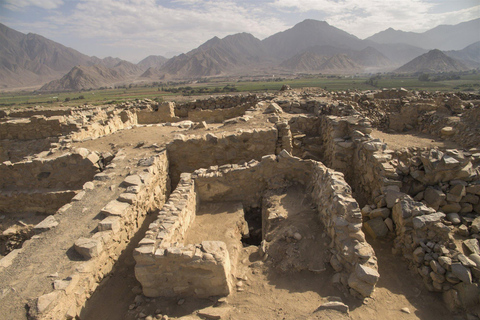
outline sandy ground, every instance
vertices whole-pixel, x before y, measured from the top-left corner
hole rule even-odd
[[[389,149],[394,150],[398,150],[404,148],[412,147],[425,148],[462,148],[451,141],[445,141],[427,134],[421,133],[411,132],[397,133],[387,133],[376,129],[375,128],[371,134],[374,138],[380,139],[383,142],[387,144]]]

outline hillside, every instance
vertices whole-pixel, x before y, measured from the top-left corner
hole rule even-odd
[[[480,18],[455,25],[441,25],[422,33],[406,32],[390,28],[380,32],[366,39],[379,43],[385,44],[402,43],[407,44],[425,49],[456,50],[459,50],[475,42],[480,41]]]
[[[394,66],[400,66],[423,54],[427,52],[425,49],[406,44],[401,43],[387,44],[381,44],[375,43],[371,41],[365,40],[370,44],[368,45],[376,49],[384,55],[391,61],[392,61]]]
[[[268,56],[267,51],[260,40],[259,40],[247,32],[228,36],[222,39],[215,37],[190,52],[169,59],[159,70],[159,74],[163,74],[164,77],[183,78],[201,77],[226,74],[237,71],[241,68],[256,68],[260,63],[268,61]]]
[[[24,34],[16,31],[0,23],[0,88],[16,87],[37,85],[63,75],[76,65],[81,64],[88,65],[90,57],[72,49],[38,35],[30,33]]]
[[[459,60],[465,64],[469,67],[474,68],[476,68],[480,67],[480,41],[475,43],[474,43],[461,50],[453,51],[446,51],[445,54],[452,58]]]
[[[322,64],[326,62],[327,58],[307,50],[307,51],[298,54],[282,62],[279,66],[280,67],[288,71],[306,73],[312,72],[316,72],[321,68]]]
[[[33,33],[25,34],[14,30],[0,23],[0,89],[39,86],[52,80],[60,78],[71,71],[76,66],[91,66],[95,65],[107,68],[114,68],[119,65],[117,72],[131,74],[136,66],[130,63],[118,58],[109,57],[102,59],[85,55],[75,50]],[[124,68],[126,70],[118,70]]]
[[[406,32],[388,29],[364,40],[358,38],[323,21],[307,19],[286,30],[275,34],[261,41],[249,33],[239,33],[222,38],[214,37],[204,43],[197,48],[169,59],[156,55],[148,56],[136,65],[118,58],[109,57],[101,59],[87,56],[77,51],[35,34],[23,34],[0,24],[0,89],[6,89],[39,86],[56,79],[43,87],[49,90],[75,90],[75,88],[91,88],[129,81],[133,81],[138,77],[153,81],[174,79],[179,80],[215,76],[270,74],[280,72],[306,73],[313,72],[331,73],[388,72],[395,68],[401,67],[399,72],[418,72],[413,70],[439,70],[427,72],[453,71],[479,67],[480,61],[480,18],[453,26],[439,26],[423,33]],[[457,47],[460,43],[475,42],[447,52],[445,57],[440,57],[439,53],[422,56],[428,51],[424,48],[438,45],[434,48]]]
[[[383,54],[375,48],[369,46],[369,47],[359,51],[355,51],[349,54],[349,58],[356,63],[362,66],[369,68],[391,68],[394,63]]]
[[[362,49],[366,46],[363,41],[348,33],[335,27],[329,25],[327,22],[308,19],[295,25],[295,26],[285,31],[277,33],[267,38],[262,41],[266,48],[277,58],[286,59],[292,57],[296,54],[300,53],[313,46],[328,45],[334,47],[346,49]]]
[[[144,70],[146,70],[152,67],[155,68],[161,67],[168,59],[162,56],[158,55],[150,55],[142,60],[136,65]]]
[[[89,63],[86,65],[101,65],[108,68],[112,68],[116,65],[125,60],[119,59],[121,58],[108,57],[101,59],[94,56],[92,58],[91,56]]]
[[[393,69],[393,62],[386,57],[376,49],[369,47],[359,51],[355,50],[342,49],[330,46],[317,46],[308,49],[301,53],[296,55],[284,61],[278,66],[288,71],[305,73],[314,72],[335,73],[335,69],[340,73],[375,72],[381,70]]]
[[[330,58],[324,63],[320,66],[319,70],[321,73],[332,74],[350,74],[358,72],[362,72],[363,68],[359,65],[350,59],[347,55],[341,54],[337,54]]]
[[[435,49],[414,59],[401,67],[395,70],[394,72],[401,73],[418,73],[416,72],[429,73],[465,71],[469,69],[465,64],[448,56],[440,50]]]
[[[40,88],[40,91],[76,91],[102,87],[108,87],[120,82],[128,80],[133,80],[142,70],[137,66],[123,60],[112,68],[108,68],[101,65],[87,66],[76,66],[60,79],[51,81]]]

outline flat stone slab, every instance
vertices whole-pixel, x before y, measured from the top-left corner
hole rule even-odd
[[[129,175],[131,176],[127,176],[122,183],[122,186],[126,187],[133,186],[139,186],[143,183],[139,175]]]
[[[95,239],[87,238],[80,238],[75,241],[74,247],[76,251],[86,259],[90,259],[99,255],[103,249],[103,245],[102,245],[101,241]]]
[[[115,233],[119,231],[121,228],[121,218],[118,216],[108,216],[108,217],[99,222],[99,223],[98,227],[99,231],[104,231],[111,230]]]
[[[388,233],[388,228],[381,217],[376,217],[378,218],[372,219],[364,223],[364,227],[366,232],[375,239],[378,238],[385,237]]]
[[[1,259],[0,260],[0,268],[6,268],[12,265],[13,261],[18,255],[22,250],[23,249],[15,249],[12,251],[7,255]]]
[[[420,229],[424,227],[428,224],[429,224],[441,221],[441,219],[445,217],[445,214],[441,212],[436,212],[431,214],[420,216],[413,218],[413,225],[415,229]]]
[[[127,203],[132,204],[133,204],[136,199],[136,194],[134,193],[121,193],[117,199],[118,201]]]
[[[79,193],[75,195],[72,199],[72,201],[80,201],[85,196],[86,192],[84,191],[80,191]]]
[[[119,216],[123,216],[127,210],[129,208],[130,204],[125,202],[121,202],[116,200],[111,200],[101,211],[102,214],[108,215]]]
[[[51,215],[45,218],[45,219],[35,226],[34,225],[34,230],[36,233],[40,233],[55,228],[60,223],[58,223],[53,215]]]

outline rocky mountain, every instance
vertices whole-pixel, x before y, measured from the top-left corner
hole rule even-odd
[[[143,69],[137,65],[124,60],[122,60],[115,65],[110,69],[112,69],[118,72],[120,75],[125,76],[136,76],[142,73]]]
[[[0,89],[25,87],[32,86],[38,86],[54,79],[58,79],[71,71],[76,66],[91,66],[96,65],[108,68],[113,68],[121,62],[121,66],[116,68],[133,68],[126,64],[131,64],[118,58],[109,57],[102,59],[85,55],[75,50],[33,33],[25,34],[14,30],[0,23]]]
[[[184,54],[169,59],[164,65],[160,67],[158,74],[165,78],[184,78],[201,77],[226,74],[238,71],[247,66],[250,70],[268,61],[268,52],[261,41],[247,32],[228,36],[222,39],[215,37],[206,42],[196,49]]]
[[[469,69],[465,64],[448,56],[444,53],[438,49],[434,49],[416,58],[399,68],[393,71],[399,73],[418,73],[416,72],[428,73],[449,72],[464,71]]]
[[[101,59],[94,56],[92,58],[91,56],[89,63],[86,65],[100,65],[104,66],[108,68],[112,68],[119,63],[123,61],[125,61],[119,58],[109,57],[111,56]]]
[[[265,46],[272,55],[281,59],[287,59],[297,54],[302,52],[311,47],[326,45],[333,47],[344,49],[351,49],[358,50],[366,47],[365,43],[357,37],[335,27],[329,25],[327,22],[307,19],[291,28],[282,32],[277,33],[267,38],[262,41]]]
[[[282,62],[279,66],[281,68],[289,71],[302,73],[317,72],[320,68],[327,60],[326,56],[319,55],[309,50],[307,50],[292,57]]]
[[[375,72],[382,70],[390,70],[394,68],[393,62],[373,47],[368,47],[360,51],[347,49],[342,49],[330,46],[315,46],[282,62],[279,67],[288,71],[305,73],[314,72],[332,73],[336,70],[340,73]]]
[[[455,51],[446,51],[445,54],[452,58],[459,60],[465,64],[469,67],[473,68],[477,68],[480,67],[480,41],[472,44],[468,46],[461,50]]]
[[[439,48],[454,47],[467,42],[480,41],[479,29],[480,18],[453,26],[440,26],[423,33],[408,33],[391,29],[379,33],[365,40],[360,39],[325,22],[308,19],[287,30],[275,34],[261,41],[249,33],[241,33],[228,36],[222,39],[214,37],[197,48],[169,59],[159,56],[149,56],[136,65],[117,58],[108,57],[103,59],[87,56],[36,34],[23,34],[0,24],[0,89],[40,85],[52,80],[57,79],[43,87],[49,90],[71,90],[108,86],[139,77],[149,80],[176,79],[183,79],[227,75],[269,74],[280,71],[306,73],[310,72],[333,73],[386,72],[410,62],[397,70],[462,70],[466,67],[475,68],[480,62],[480,42],[466,45],[460,50],[447,52],[448,57],[440,57],[438,53],[425,55],[427,47],[435,45]],[[458,59],[464,62],[453,61],[446,59]]]
[[[366,39],[379,43],[387,44],[400,43],[407,44],[425,49],[456,50],[461,49],[477,41],[480,41],[480,18],[455,25],[441,25],[422,33],[408,32],[397,30],[390,28],[376,34]]]
[[[406,44],[399,43],[389,44],[381,44],[375,43],[371,41],[365,40],[370,44],[368,45],[376,49],[384,55],[393,62],[395,66],[400,66],[425,53],[429,51],[422,48],[417,47]]]
[[[168,59],[162,56],[158,55],[150,55],[139,62],[137,65],[138,66],[144,70],[146,70],[152,67],[154,68],[158,68],[162,66]]]
[[[320,66],[333,56],[340,54],[346,54],[348,59],[342,67],[338,57],[331,62],[336,61],[336,66],[326,67],[325,71],[330,73],[337,69],[342,73],[347,73],[349,65],[353,73],[362,72],[376,72],[391,71],[427,51],[407,44],[381,44],[368,40],[362,40],[323,21],[306,20],[287,30],[273,35],[261,41],[249,34],[238,34],[221,39],[214,37],[196,49],[171,59],[160,68],[149,69],[141,76],[149,79],[190,78],[223,75],[263,70],[258,66],[262,66],[265,73],[274,72],[273,66],[278,66],[279,70],[294,72],[319,72]]]
[[[349,58],[356,63],[361,66],[368,68],[374,68],[383,69],[392,67],[395,64],[391,60],[375,48],[369,46],[369,47],[359,51],[354,51],[349,54]]]
[[[363,67],[351,60],[347,55],[343,54],[338,54],[333,56],[320,66],[319,70],[321,73],[332,74],[347,74],[359,72],[363,71]]]
[[[142,69],[136,65],[125,61],[121,61],[112,68],[108,68],[102,65],[86,66],[77,66],[72,69],[65,75],[61,78],[50,82],[41,87],[39,91],[52,91],[56,92],[63,91],[75,91],[105,87],[109,87],[115,84],[135,79],[142,71]]]
[[[24,34],[16,31],[0,23],[0,88],[31,86],[54,79],[63,75],[76,65],[81,64],[87,65],[90,61],[90,57],[36,34]]]

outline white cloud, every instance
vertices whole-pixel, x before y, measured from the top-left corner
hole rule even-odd
[[[15,11],[19,11],[22,10],[27,7],[32,6],[39,7],[45,9],[55,9],[59,7],[63,4],[63,0],[4,0],[5,2],[4,6],[8,9]]]
[[[464,21],[480,17],[480,11],[478,6],[460,10],[441,13],[432,13],[437,4],[431,1],[419,0],[371,0],[367,1],[361,0],[275,0],[273,6],[282,9],[286,9],[304,13],[306,12],[315,11],[323,13],[329,23],[339,28],[363,38],[390,27],[407,31],[423,32],[440,24],[456,24],[460,21]]]
[[[50,17],[50,22],[60,27],[61,32],[85,39],[102,39],[105,45],[116,47],[133,46],[138,48],[139,52],[156,48],[157,55],[169,51],[184,52],[196,47],[214,36],[224,37],[230,34],[241,32],[249,32],[260,38],[268,36],[278,31],[286,29],[287,25],[279,19],[256,8],[243,5],[230,0],[220,1],[176,0],[168,7],[157,4],[154,0],[80,0],[72,14],[68,15],[55,14]],[[187,5],[176,5],[180,2]]]

